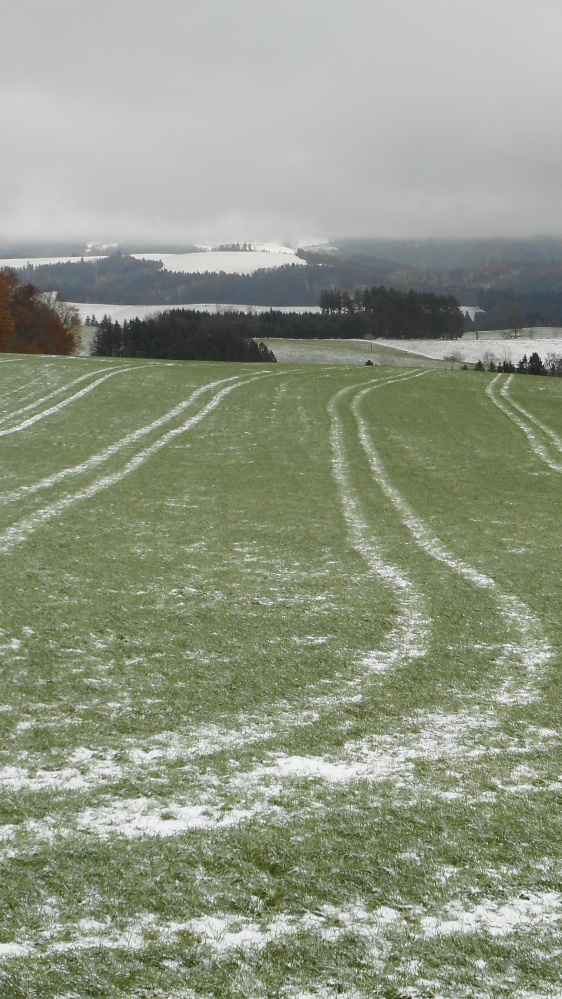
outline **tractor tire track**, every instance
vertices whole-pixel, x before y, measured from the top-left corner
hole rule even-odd
[[[0,419],[0,423],[4,423],[13,418],[38,407],[67,391],[74,386],[105,372],[108,368],[98,368],[66,383],[38,398],[33,399],[31,403],[12,411]],[[39,381],[44,389],[44,373],[43,376],[35,379],[34,381]],[[24,387],[29,387],[30,382]]]
[[[549,428],[508,396],[509,386],[513,375],[509,376],[499,393],[502,398],[498,398],[496,391],[502,375],[496,375],[486,388],[486,393],[493,404],[517,426],[521,429],[527,438],[534,454],[550,468],[557,472],[562,472],[562,462],[554,460],[549,453],[547,445],[537,437],[536,429],[540,431],[547,436],[558,451],[562,452],[562,440]],[[519,411],[527,420],[522,419],[514,409]]]
[[[498,699],[508,702],[528,702],[537,696],[534,688],[538,669],[546,664],[552,656],[552,650],[539,621],[526,604],[516,596],[504,593],[493,578],[451,553],[391,483],[372,439],[372,433],[360,411],[360,403],[373,390],[369,387],[357,392],[351,407],[357,423],[360,441],[370,466],[373,478],[394,507],[418,547],[436,561],[444,565],[479,589],[490,593],[509,632],[517,634],[517,641],[505,643],[500,663],[513,663],[524,670],[527,678],[525,684],[509,681],[503,687]]]
[[[104,374],[82,389],[52,406],[46,408],[12,427],[0,431],[0,437],[6,436],[23,431],[38,422],[58,412],[76,400],[88,394],[108,379],[116,375],[130,371],[133,367],[126,367]],[[4,418],[1,422],[35,408],[40,404],[57,395],[87,378],[91,378],[92,374],[83,376],[34,403],[15,411],[8,417]],[[94,374],[100,373],[98,369]]]
[[[216,409],[228,394],[263,376],[259,374],[245,378],[239,377],[235,384],[224,386],[195,414],[178,427],[171,429],[159,439],[139,452],[117,471],[100,477],[89,485],[46,506],[0,533],[0,553],[5,554],[24,541],[39,528],[49,521],[60,516],[68,509],[76,503],[90,499],[98,493],[120,482],[128,475],[135,471],[151,457],[178,436],[185,433]]]
[[[514,376],[510,374],[505,383],[500,390],[500,395],[514,408],[527,418],[531,424],[543,432],[552,442],[557,451],[562,454],[562,438],[549,427],[541,421],[512,398],[509,394],[509,390]],[[562,464],[557,463],[556,468],[557,471],[562,471]]]
[[[358,551],[367,564],[371,573],[390,586],[397,600],[399,609],[396,625],[387,637],[382,648],[372,652],[365,658],[365,665],[369,665],[373,671],[382,672],[425,655],[431,627],[423,596],[412,581],[392,563],[384,559],[374,533],[362,510],[360,498],[352,484],[350,464],[346,451],[346,436],[339,410],[340,404],[348,394],[359,387],[355,385],[342,389],[333,396],[328,406],[328,411],[331,421],[330,438],[333,456],[333,476],[338,487],[343,514],[352,546]],[[401,377],[381,380],[369,386],[368,391],[421,376],[427,372],[417,372]]]
[[[20,501],[24,498],[46,489],[51,488],[68,478],[75,477],[88,472],[107,461],[124,449],[135,443],[154,431],[159,429],[181,414],[192,405],[205,393],[212,390],[221,385],[239,381],[240,376],[234,376],[227,379],[209,383],[192,392],[186,399],[152,422],[126,435],[100,452],[81,462],[76,465],[65,468],[30,485],[20,487],[14,490],[0,494],[0,504],[6,504]]]
[[[19,382],[17,377],[11,381],[6,379],[2,386],[3,391],[0,400],[2,415],[0,422],[4,423],[12,416],[16,406],[22,406],[32,400],[36,400],[38,393],[45,392],[48,387],[56,385],[55,375],[57,366],[53,363],[46,363],[40,367],[39,372],[32,378],[27,377],[24,383]],[[29,369],[25,372],[29,375]]]
[[[263,761],[224,777],[223,771],[209,792],[210,760],[199,787],[195,784],[181,799],[167,798],[165,788],[155,800],[143,797],[108,797],[76,814],[70,824],[66,816],[55,830],[45,824],[29,823],[23,831],[28,837],[36,834],[38,843],[55,835],[74,836],[86,830],[102,839],[115,835],[131,838],[155,835],[177,836],[192,829],[234,826],[253,818],[277,813],[272,798],[289,782],[323,781],[338,784],[367,779],[373,784],[393,780],[411,789],[412,799],[440,794],[430,781],[421,784],[415,769],[417,760],[444,759],[453,754],[456,764],[484,749],[472,740],[491,719],[464,713],[413,715],[402,719],[402,727],[358,741],[348,741],[328,754],[295,756],[269,748],[268,743],[283,731],[314,722],[319,715],[334,706],[333,698],[310,699],[308,712],[292,712],[285,701],[274,707],[268,718],[240,719],[239,728],[214,726],[201,732],[201,746],[195,744],[193,731],[179,737],[173,733],[161,734],[147,746],[143,740],[142,749],[131,742],[129,763],[118,764],[113,750],[100,760],[92,754],[91,768],[71,766],[56,772],[8,768],[0,777],[9,786],[43,791],[47,785],[63,792],[97,787],[104,778],[121,780],[128,772],[136,776],[140,767],[160,766],[163,760],[207,756],[227,746],[233,753],[252,742],[266,745]],[[377,483],[382,473],[388,499],[401,501],[399,514],[409,513],[411,529],[416,529],[424,548],[460,573],[468,569],[468,580],[494,593],[495,582],[449,553],[391,485],[357,407],[363,398],[373,390],[430,373],[424,372],[380,380],[365,387],[365,382],[339,390],[329,401],[333,476],[339,491],[345,524],[352,544],[366,562],[370,572],[392,588],[400,608],[397,623],[370,664],[374,672],[396,668],[425,654],[432,624],[426,613],[423,596],[408,576],[381,556],[377,540],[363,511],[359,492],[353,487],[350,445],[357,440],[342,420],[347,395],[356,393],[345,413],[356,417],[360,442]],[[194,425],[229,392],[254,380],[255,376],[221,388],[207,405],[187,423]],[[173,806],[174,820],[160,818],[163,807]],[[369,457],[374,453],[377,459],[375,476]],[[420,738],[419,721],[423,720],[426,734]],[[16,850],[19,828],[12,827]],[[180,427],[164,437],[184,431]]]

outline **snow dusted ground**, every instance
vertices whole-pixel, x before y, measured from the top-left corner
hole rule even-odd
[[[12,995],[24,980],[28,995],[87,995],[96,979],[106,995],[172,997],[201,995],[365,998],[376,995],[543,999],[560,995],[561,861],[556,810],[562,788],[559,698],[558,564],[551,540],[559,512],[560,436],[558,379],[542,394],[537,380],[484,375],[481,381],[438,370],[259,370],[241,364],[221,371],[166,362],[22,357],[4,359],[0,438],[14,455],[1,489],[0,554],[6,581],[0,641],[4,669],[0,711],[5,733],[0,782],[5,802],[0,834],[5,922],[0,940],[0,978]],[[296,507],[308,524],[306,545],[293,525]],[[327,499],[317,522],[318,495]],[[371,353],[368,341],[349,343]]]
[[[257,248],[250,251],[217,251],[211,249],[193,253],[181,254],[137,253],[132,255],[138,259],[161,260],[166,270],[174,272],[189,273],[220,272],[240,274],[251,274],[260,269],[270,269],[291,264],[307,266],[305,261],[298,257],[294,249],[275,244],[254,244]]]
[[[549,354],[562,354],[562,328],[536,328],[527,330],[515,340],[504,339],[502,331],[495,331],[487,333],[480,333],[477,341],[473,332],[458,340],[407,340],[379,339],[373,342],[427,358],[442,360],[452,358],[457,362],[476,363],[480,358],[486,363],[492,359],[496,361],[510,360],[516,363],[525,355],[537,352],[544,361]]]
[[[320,313],[320,307],[314,306],[292,306],[288,307],[243,305],[207,303],[169,305],[123,305],[107,303],[68,303],[77,309],[83,322],[87,317],[94,315],[100,321],[106,314],[114,321],[122,322],[135,318],[144,319],[148,316],[157,315],[167,310],[174,309],[186,309],[209,313],[233,311],[238,312],[252,312],[261,314],[267,312],[272,308],[276,311],[286,313]]]
[[[250,251],[222,251],[209,248],[194,253],[135,253],[131,255],[138,259],[162,261],[165,270],[184,273],[222,272],[237,274],[251,274],[262,268],[269,269],[291,264],[306,266],[306,262],[296,255],[296,249],[274,243],[251,244],[254,248]],[[105,259],[103,255],[82,257],[72,256],[33,258],[20,258],[0,259],[0,267],[23,268],[30,264],[34,266],[49,264]]]
[[[463,314],[468,313],[469,317],[474,320],[475,315],[484,312],[478,306],[470,305],[464,305],[460,304],[459,307],[460,310]]]

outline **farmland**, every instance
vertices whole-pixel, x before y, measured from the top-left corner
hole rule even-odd
[[[562,351],[562,331],[558,328],[537,327],[524,330],[514,339],[504,339],[504,334],[509,331],[488,331],[479,333],[477,339],[474,333],[469,333],[457,340],[410,340],[396,341],[380,339],[375,341],[377,345],[398,348],[415,355],[419,353],[421,357],[438,359],[453,358],[459,362],[476,363],[479,359],[488,364],[491,359],[496,363],[508,360],[516,364],[525,355],[529,356],[536,350],[544,360],[550,355],[559,355]]]
[[[562,853],[559,808],[562,787],[559,536],[562,457],[561,379],[483,374],[430,367],[365,367],[358,352],[355,365],[311,364],[255,365],[5,356],[0,360],[2,477],[0,512],[2,694],[0,995],[8,997],[271,997],[508,997],[540,999],[561,994]]]
[[[251,250],[221,251],[213,247],[201,248],[200,252],[177,253],[145,252],[131,254],[135,259],[161,261],[164,269],[177,273],[194,273],[217,272],[248,274],[262,268],[269,269],[283,266],[289,263],[304,267],[305,261],[296,255],[295,250],[281,244],[260,244],[253,245]],[[0,266],[13,268],[17,270],[29,266],[40,266],[59,263],[76,263],[82,260],[93,262],[103,259],[105,255],[75,256],[0,258]]]

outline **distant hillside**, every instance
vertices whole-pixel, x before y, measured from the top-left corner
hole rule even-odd
[[[361,263],[374,263],[382,260],[423,269],[432,268],[449,271],[460,268],[470,268],[492,263],[562,263],[562,239],[551,237],[538,237],[531,239],[499,239],[449,240],[428,239],[424,240],[343,239],[334,241],[334,252]]]
[[[274,307],[318,306],[323,291],[337,289],[352,295],[374,286],[447,295],[484,310],[487,315],[479,318],[479,328],[504,328],[509,311],[516,305],[523,316],[523,325],[562,325],[562,240],[541,239],[525,241],[492,240],[465,242],[426,241],[422,242],[358,241],[340,242],[338,252],[316,253],[300,250],[296,262],[274,268],[264,267],[250,274],[227,272],[228,262],[220,272],[182,273],[165,269],[159,260],[137,258],[118,252],[104,258],[19,268],[18,278],[43,290],[55,290],[67,301],[92,304],[111,303],[126,305],[189,305],[203,302]],[[236,249],[233,253],[209,254],[209,264],[227,257],[252,256]],[[402,262],[390,259],[390,252],[403,257]],[[371,256],[380,249],[385,258]],[[410,262],[417,258],[424,266]],[[514,259],[527,254],[528,260]],[[465,264],[452,266],[461,259]],[[467,264],[470,257],[479,258]]]
[[[56,290],[64,300],[93,304],[107,302],[119,304],[193,304],[204,302],[274,306],[318,306],[322,290],[333,287],[356,289],[385,283],[389,272],[383,267],[365,266],[337,258],[300,254],[298,261],[273,269],[265,267],[252,274],[240,274],[224,272],[182,273],[165,270],[159,261],[140,259],[118,253],[102,259],[28,266],[17,271],[21,281],[32,283],[41,290]],[[304,258],[310,266],[301,266]]]

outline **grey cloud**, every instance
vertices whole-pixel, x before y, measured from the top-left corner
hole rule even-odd
[[[4,13],[5,56],[0,67],[0,128],[4,137],[0,189],[0,236],[114,238],[238,239],[317,235],[415,236],[562,233],[562,198],[559,191],[562,145],[557,126],[562,77],[557,48],[562,22],[560,5],[550,0],[469,0],[247,0],[99,0],[94,4],[65,0],[21,0]]]

